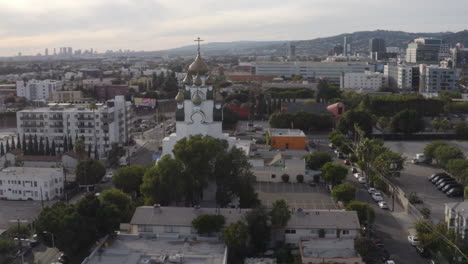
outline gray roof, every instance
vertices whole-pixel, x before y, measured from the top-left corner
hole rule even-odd
[[[323,258],[347,258],[356,257],[357,254],[354,248],[354,238],[344,238],[338,239],[334,238],[330,239],[324,238],[320,238],[316,239],[312,239],[308,241],[302,241],[301,244],[303,255],[304,257]]]
[[[202,208],[198,209],[187,207],[165,207],[155,208],[152,206],[142,206],[137,208],[130,223],[133,225],[180,226],[190,226],[193,219],[202,214],[221,214],[225,216],[227,225],[244,219],[244,215],[251,209],[235,209],[223,208],[219,209],[213,208]],[[336,228],[343,229],[361,229],[356,211],[332,210],[295,210],[288,224],[287,228],[296,228],[301,229],[309,228],[313,229],[322,228],[326,229],[328,228],[332,229]]]
[[[300,229],[305,228],[322,228],[326,229],[328,228],[332,229],[336,228],[343,229],[360,229],[360,225],[356,211],[332,210],[304,210],[301,212],[297,209],[289,221],[287,228],[296,228]]]
[[[466,218],[468,215],[468,201],[464,201],[462,202],[446,203],[445,205],[449,208],[458,212],[458,213],[463,212],[463,214]]]

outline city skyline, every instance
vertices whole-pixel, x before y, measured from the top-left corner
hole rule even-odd
[[[468,7],[462,0],[451,0],[449,4],[444,2],[416,0],[407,3],[400,0],[391,2],[363,0],[334,0],[330,1],[320,0],[307,1],[299,0],[286,2],[277,0],[266,1],[241,1],[220,3],[213,0],[202,0],[195,2],[188,2],[173,0],[141,0],[137,5],[131,0],[69,1],[56,2],[51,0],[39,1],[30,0],[12,1],[0,0],[2,4],[0,30],[0,56],[13,56],[20,52],[24,55],[44,54],[44,48],[49,48],[49,55],[54,47],[71,47],[82,50],[93,48],[98,51],[126,49],[151,51],[168,49],[191,44],[193,36],[203,35],[205,43],[246,40],[292,40],[309,39],[359,31],[380,29],[413,32],[427,32],[460,31],[465,29],[468,22],[466,15]]]

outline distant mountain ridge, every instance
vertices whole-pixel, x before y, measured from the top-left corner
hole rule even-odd
[[[374,38],[381,38],[385,40],[387,47],[393,47],[406,48],[407,44],[416,38],[422,37],[431,38],[441,38],[444,42],[453,46],[457,43],[461,43],[468,47],[468,31],[466,30],[454,33],[450,32],[422,33],[411,33],[400,31],[377,30],[373,31],[362,31],[351,33],[346,33],[329,37],[306,40],[300,40],[292,41],[296,45],[296,55],[310,55],[321,56],[325,55],[334,45],[339,44],[343,45],[344,37],[347,37],[347,43],[351,44],[352,51],[362,50],[367,52],[369,45],[369,39]],[[203,53],[210,56],[235,55],[286,55],[287,51],[287,44],[291,41],[234,41],[236,42],[215,42],[204,44],[202,46]],[[196,49],[195,45],[190,45],[172,49],[152,52],[156,55],[171,55],[188,56],[192,55]]]

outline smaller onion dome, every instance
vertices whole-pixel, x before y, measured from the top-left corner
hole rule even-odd
[[[184,100],[184,95],[182,89],[179,89],[178,93],[175,98],[175,101],[178,102],[183,102]]]
[[[202,85],[202,81],[199,75],[197,73],[197,75],[193,83],[195,84],[193,85],[200,86]]]
[[[196,105],[200,105],[202,103],[202,99],[199,94],[198,91],[197,91],[195,96],[192,99],[193,104]]]
[[[184,77],[183,82],[183,84],[190,85],[193,83],[193,79],[191,74],[190,73],[186,73],[188,74]]]
[[[196,58],[195,59],[189,67],[188,72],[194,74],[194,75],[197,74],[203,75],[207,74],[209,70],[208,67],[201,57],[200,53],[198,53]]]
[[[217,89],[216,91],[215,89],[215,94],[214,98],[215,102],[223,102],[224,99],[220,91]]]
[[[210,76],[208,76],[207,80],[204,82],[208,85],[213,85],[215,81],[214,78],[214,76],[213,78],[211,74]]]

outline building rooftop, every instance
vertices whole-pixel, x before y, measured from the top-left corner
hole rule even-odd
[[[460,213],[461,212],[463,212],[463,216],[466,217],[468,217],[468,201],[464,201],[462,202],[448,203],[444,204],[447,205],[445,206]]]
[[[269,130],[270,136],[279,137],[279,136],[290,137],[305,137],[305,135],[303,131],[298,129],[276,129],[270,128]]]
[[[49,179],[53,176],[62,176],[63,174],[63,169],[61,168],[39,168],[33,167],[35,168],[27,167],[8,167],[0,170],[0,177],[3,176],[11,176],[11,175],[19,177],[29,177],[31,176],[37,178],[44,178]]]
[[[106,241],[107,245],[98,250],[95,254],[90,255],[83,263],[92,264],[135,264],[164,263],[204,264],[206,263],[215,264],[222,264],[226,253],[226,248],[224,244],[220,242],[190,240],[170,239],[151,239],[141,238],[137,235],[118,235],[116,239]],[[169,258],[173,258],[173,262],[169,262]],[[182,260],[180,262],[174,261],[178,259]]]
[[[167,225],[174,226],[190,226],[193,219],[202,214],[221,214],[225,216],[227,225],[243,219],[245,214],[251,210],[249,209],[211,208],[201,208],[199,209],[187,207],[166,207],[142,206],[137,208],[131,220],[130,224],[135,225],[156,225],[163,226]],[[356,211],[332,210],[303,210],[298,208],[292,214],[291,218],[287,226],[289,228],[312,228],[316,229],[320,228],[327,229],[327,228],[334,229],[361,229]]]
[[[344,238],[338,239],[334,238],[330,239],[326,238],[318,238],[300,242],[302,257],[323,258],[346,258],[357,257],[357,254],[354,248],[354,238]]]

